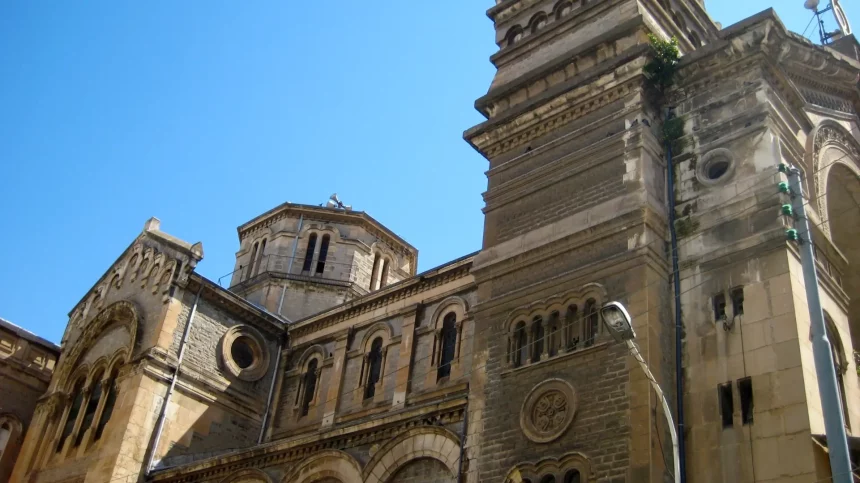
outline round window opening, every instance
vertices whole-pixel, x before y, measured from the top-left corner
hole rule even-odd
[[[726,174],[729,168],[730,164],[727,159],[720,159],[712,162],[707,168],[706,174],[709,180],[717,180]]]
[[[731,178],[735,170],[734,156],[730,150],[723,148],[719,148],[706,153],[698,164],[696,174],[699,181],[706,186],[713,186],[722,184]]]
[[[247,337],[241,336],[234,341],[231,347],[231,355],[237,366],[242,369],[246,369],[254,364],[254,351],[251,344]]]

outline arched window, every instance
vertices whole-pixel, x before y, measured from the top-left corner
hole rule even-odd
[[[92,388],[89,394],[89,397],[84,414],[83,420],[76,437],[74,445],[75,447],[79,447],[87,430],[92,426],[95,415],[98,408],[102,393],[102,381],[103,373],[99,372],[92,378]]]
[[[267,240],[263,239],[260,245],[259,251],[257,254],[257,258],[254,266],[253,275],[256,275],[260,270],[262,263],[263,265],[265,251]]]
[[[319,256],[316,268],[316,274],[322,274],[324,270],[330,241],[330,235],[326,234],[322,238],[320,249]]]
[[[844,350],[841,342],[841,338],[832,319],[827,312],[824,312],[826,334],[830,342],[831,352],[840,400],[842,413],[846,428],[850,426],[850,421],[847,409],[847,400],[843,376],[847,367],[847,359],[844,354]]]
[[[118,389],[117,386],[117,381],[118,369],[114,369],[109,377],[107,385],[107,393],[105,399],[105,403],[96,430],[94,437],[94,440],[99,440],[104,432],[105,427],[110,419],[116,402]]]
[[[307,245],[305,257],[302,270],[303,272],[307,272],[311,270],[312,263],[317,239],[317,235],[312,233],[309,237]]]
[[[552,312],[549,317],[547,329],[548,333],[547,341],[548,345],[548,353],[549,357],[553,357],[557,355],[559,348],[559,321],[560,317],[558,312]]]
[[[556,6],[555,11],[556,20],[558,20],[570,13],[572,6],[571,2],[567,1],[563,1]]]
[[[385,287],[388,283],[389,269],[389,261],[387,258],[382,261],[382,269],[380,277],[380,282],[379,287],[381,288]]]
[[[518,24],[510,29],[506,37],[506,46],[512,46],[522,38],[523,33],[522,29]]]
[[[60,438],[57,443],[56,451],[60,453],[66,440],[71,434],[75,426],[79,412],[83,403],[83,390],[85,378],[81,377],[73,386],[72,397],[72,402],[68,410],[64,426]]]
[[[531,23],[531,33],[535,33],[541,29],[546,25],[547,19],[546,15],[542,13],[538,13],[538,14],[534,16],[530,23]]]
[[[599,321],[599,316],[597,309],[596,301],[593,299],[589,299],[586,303],[584,311],[585,325],[585,346],[589,347],[593,345],[598,334],[599,328],[598,319]]]
[[[380,264],[381,257],[379,253],[375,253],[374,260],[371,272],[369,291],[370,289],[372,291],[376,289],[376,281]]]
[[[528,357],[527,331],[525,322],[519,322],[516,327],[514,333],[514,366],[519,367],[527,363]]]
[[[317,369],[318,363],[317,359],[312,359],[309,363],[304,376],[304,394],[301,409],[301,416],[308,416],[310,406],[315,394],[317,381]]]
[[[544,339],[545,335],[541,316],[538,316],[533,319],[532,326],[532,362],[536,362],[540,361],[544,346]]]
[[[556,480],[554,475],[545,475],[540,481],[540,483],[556,483]]]
[[[437,371],[437,380],[445,377],[449,377],[451,372],[451,364],[454,358],[455,353],[457,333],[456,322],[456,313],[450,312],[444,318],[441,333],[439,365]]]
[[[259,246],[259,242],[255,242],[253,246],[251,256],[249,260],[248,265],[246,269],[246,279],[248,279],[252,276],[255,263],[257,256]]]
[[[565,316],[566,347],[567,351],[573,351],[580,347],[581,334],[578,310],[577,305],[570,305],[567,309]]]
[[[382,368],[382,345],[383,341],[381,337],[378,337],[373,340],[370,351],[368,355],[368,373],[367,382],[365,388],[365,392],[364,399],[372,399],[375,395],[375,385],[379,382]]]
[[[581,474],[579,470],[574,469],[567,472],[564,477],[564,483],[581,483]]]

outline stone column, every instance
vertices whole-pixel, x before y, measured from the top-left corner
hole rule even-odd
[[[335,348],[334,360],[332,368],[332,375],[330,380],[323,410],[322,427],[331,427],[333,424],[342,389],[344,372],[346,365],[346,357],[350,335],[350,330],[336,339]]]
[[[16,464],[9,481],[26,481],[25,475],[34,470],[38,470],[41,466],[40,457],[45,453],[52,454],[51,444],[55,439],[50,437],[54,433],[52,422],[63,415],[59,412],[64,408],[65,401],[61,393],[55,393],[39,402],[19,453]]]
[[[411,365],[412,355],[414,348],[414,336],[418,305],[409,306],[403,313],[402,332],[398,362],[397,372],[395,376],[395,384],[393,400],[393,406],[395,409],[404,407],[409,387],[409,383],[411,376]]]

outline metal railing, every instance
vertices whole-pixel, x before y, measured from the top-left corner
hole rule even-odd
[[[295,257],[269,254],[263,256],[254,263],[239,268],[222,276],[218,280],[218,284],[224,288],[227,282],[229,288],[239,287],[253,281],[262,275],[268,275],[283,278],[312,281],[340,285],[348,285],[356,283],[357,275],[354,265],[350,263],[338,261],[335,256],[329,257],[323,262],[313,260],[306,265],[304,256]],[[355,287],[361,291],[361,287]]]

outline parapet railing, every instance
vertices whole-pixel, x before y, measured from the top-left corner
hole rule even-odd
[[[367,288],[356,285],[357,274],[352,263],[340,262],[334,257],[329,257],[325,261],[311,260],[306,263],[305,257],[296,257],[268,254],[260,258],[254,263],[239,268],[222,276],[217,280],[220,286],[234,290],[254,283],[259,277],[266,276],[295,280],[311,281],[330,285],[349,286],[363,294],[368,292]]]

